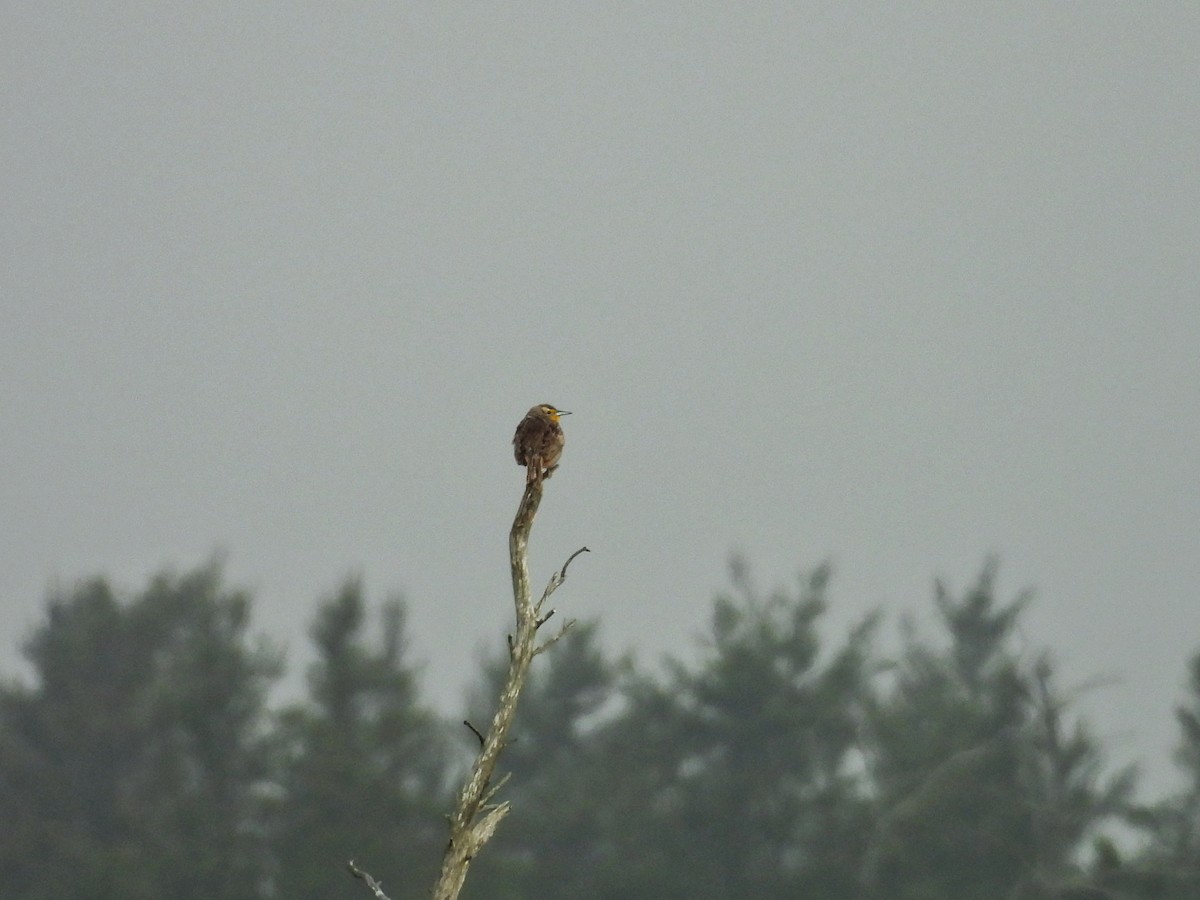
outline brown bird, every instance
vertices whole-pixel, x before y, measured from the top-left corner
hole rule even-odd
[[[526,484],[534,483],[550,477],[557,467],[566,438],[559,423],[560,417],[571,414],[546,403],[532,407],[517,427],[513,440],[514,452],[517,463],[527,468]]]

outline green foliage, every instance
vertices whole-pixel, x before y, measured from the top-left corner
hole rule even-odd
[[[639,713],[661,716],[671,727],[661,751],[670,758],[669,780],[657,786],[658,809],[669,814],[654,824],[665,840],[664,853],[675,860],[685,877],[675,888],[678,896],[849,897],[857,895],[855,860],[863,853],[867,809],[860,777],[854,766],[859,720],[868,692],[871,619],[853,631],[845,645],[831,654],[823,653],[816,626],[826,607],[827,569],[817,569],[795,595],[780,590],[764,597],[752,585],[744,566],[734,563],[734,593],[717,597],[705,654],[695,668],[675,661],[666,689],[643,691]]]
[[[264,868],[266,849],[255,826],[269,763],[262,727],[264,694],[280,668],[275,653],[247,644],[249,602],[246,595],[224,589],[215,565],[180,577],[160,576],[138,597],[120,600],[104,581],[94,581],[50,602],[47,619],[25,648],[38,680],[35,687],[10,686],[0,694],[0,820],[6,824],[0,847],[0,880],[5,898],[148,898],[165,896],[246,897],[254,894]]]
[[[750,585],[743,568],[735,568],[735,594],[717,599],[704,660],[694,666],[673,660],[665,683],[626,671],[619,696],[612,692],[614,670],[592,646],[592,633],[585,629],[553,649],[551,670],[539,673],[518,714],[519,738],[510,749],[515,784],[505,792],[515,808],[490,848],[497,861],[482,859],[468,889],[472,897],[792,897],[808,893],[827,898],[854,897],[855,857],[862,850],[867,807],[851,764],[856,716],[867,680],[870,623],[856,630],[845,647],[825,658],[814,628],[824,608],[825,570],[813,574],[796,597],[780,592],[763,599]]]
[[[1168,823],[1165,828],[1165,865],[1169,868],[1173,899],[1200,896],[1200,652],[1190,660],[1187,702],[1175,710],[1181,733],[1176,759],[1186,778],[1186,787],[1177,798],[1165,804],[1165,817]]]
[[[709,630],[694,656],[671,658],[657,675],[605,655],[595,623],[577,627],[534,664],[501,765],[512,777],[500,793],[513,809],[473,866],[464,897],[486,898],[820,898],[824,900],[1193,900],[1200,895],[1200,654],[1191,662],[1188,700],[1178,709],[1185,790],[1158,805],[1130,812],[1131,772],[1106,776],[1099,744],[1057,686],[1048,654],[1016,640],[1025,599],[997,602],[991,565],[961,597],[939,586],[935,600],[940,629],[932,640],[909,628],[897,660],[883,662],[873,647],[874,617],[832,644],[822,633],[829,571],[818,568],[794,590],[760,593],[743,565],[734,564],[731,590],[714,599]],[[45,621],[25,646],[36,679],[0,687],[0,897],[17,900],[224,897],[300,900],[364,895],[342,867],[349,857],[382,880],[393,899],[418,895],[432,882],[446,837],[444,820],[464,757],[445,737],[446,725],[422,703],[405,639],[404,604],[393,599],[371,611],[353,580],[319,606],[310,632],[317,655],[305,698],[271,717],[263,698],[280,669],[278,654],[248,638],[250,598],[224,587],[214,566],[180,576],[159,575],[139,594],[123,597],[99,579],[50,600]],[[486,730],[509,661],[502,652],[487,662],[468,718]],[[1123,856],[1100,826],[1118,816],[1145,826],[1147,847]],[[461,749],[475,751],[475,737],[456,724]]]
[[[989,566],[960,600],[939,584],[936,602],[950,645],[938,650],[911,634],[889,687],[871,715],[870,767],[879,805],[874,842],[865,868],[870,896],[903,900],[989,900],[996,897],[1051,898],[1081,878],[1073,859],[1082,842],[1100,822],[1123,811],[1133,782],[1129,771],[1105,782],[1098,745],[1082,725],[1068,728],[1063,721],[1064,701],[1054,692],[1052,667],[1044,654],[1030,667],[1010,647],[1025,597],[1003,606],[994,599],[994,567]]]
[[[1176,708],[1176,717],[1180,730],[1180,741],[1174,757],[1185,779],[1182,790],[1152,807],[1142,810],[1138,820],[1150,837],[1150,841],[1141,853],[1127,861],[1112,856],[1100,870],[1101,879],[1122,897],[1156,900],[1194,900],[1200,896],[1200,651],[1188,663],[1187,700]]]
[[[344,863],[352,858],[379,879],[400,884],[432,883],[439,862],[443,832],[445,747],[439,722],[417,699],[416,671],[405,659],[404,606],[396,599],[380,607],[380,639],[375,647],[364,642],[366,611],[360,583],[352,580],[321,606],[310,634],[319,655],[309,674],[311,700],[285,711],[280,722],[282,796],[273,816],[273,835],[277,858],[276,894],[294,900],[335,896],[349,891]]]

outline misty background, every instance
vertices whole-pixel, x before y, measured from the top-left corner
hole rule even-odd
[[[1167,788],[1186,658],[1200,646],[1200,469],[1200,65],[1200,7],[1184,4],[801,4],[193,4],[126,3],[7,5],[0,34],[3,118],[0,297],[0,502],[8,520],[0,560],[0,672],[22,674],[19,644],[42,618],[46,594],[98,573],[133,588],[163,566],[187,569],[220,552],[230,579],[254,591],[257,628],[286,644],[294,686],[308,657],[305,629],[318,599],[358,572],[374,597],[403,592],[427,694],[445,709],[459,707],[483,646],[496,646],[511,617],[506,540],[523,482],[508,445],[517,420],[537,401],[572,410],[562,466],[548,487],[531,550],[536,585],[583,543],[591,548],[556,597],[561,614],[600,619],[605,643],[649,661],[689,651],[738,552],[762,585],[791,584],[799,570],[833,561],[831,640],[872,608],[927,619],[935,576],[962,588],[997,554],[1002,598],[1035,590],[1024,627],[1060,661],[1064,685],[1111,677],[1079,701],[1118,763],[1143,762],[1145,793]]]

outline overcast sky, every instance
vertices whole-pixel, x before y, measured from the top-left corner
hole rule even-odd
[[[307,659],[305,630],[318,598],[359,572],[374,598],[403,591],[429,695],[453,710],[485,644],[499,646],[511,613],[505,540],[523,483],[508,446],[517,420],[536,401],[571,409],[563,465],[549,487],[532,540],[535,584],[581,544],[591,547],[556,598],[562,611],[600,620],[609,646],[651,665],[701,634],[731,551],[745,552],[762,586],[786,585],[824,559],[836,567],[825,633],[833,643],[869,608],[928,616],[935,576],[963,589],[997,553],[1002,597],[1036,591],[1024,628],[1030,652],[1050,645],[1068,685],[1107,675],[1117,682],[1081,700],[1118,763],[1143,759],[1153,788],[1167,788],[1186,658],[1200,646],[1200,5],[1185,3],[842,4],[752,3],[95,3],[6,3],[0,37],[3,119],[0,218],[0,501],[8,523],[0,549],[0,671],[20,672],[17,645],[40,620],[46,592],[101,573],[134,590],[163,565],[185,570],[223,550],[230,578],[257,594],[257,625],[286,644],[297,671]]]

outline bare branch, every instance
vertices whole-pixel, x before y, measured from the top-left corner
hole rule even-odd
[[[505,786],[511,777],[511,773],[506,773],[501,778],[497,784],[490,788],[483,798],[482,804],[486,806],[490,804],[495,795]]]
[[[368,873],[358,868],[353,860],[347,861],[347,867],[351,875],[359,880],[363,880],[374,894],[377,900],[390,900],[383,891],[380,883]]]
[[[572,554],[567,560],[559,571],[553,574],[542,596],[535,606],[535,613],[540,615],[541,611],[548,600],[555,590],[565,582],[567,569],[570,564],[576,557],[585,552],[591,552],[585,545]],[[549,614],[545,617],[548,618]]]
[[[585,552],[590,552],[590,548],[583,546],[572,554],[566,561],[561,569],[559,574],[560,582],[565,580],[567,568],[576,557]]]
[[[537,479],[527,484],[510,532],[509,547],[516,620],[516,631],[508,636],[510,665],[495,714],[485,736],[469,723],[465,723],[480,740],[480,751],[459,796],[454,812],[449,818],[450,836],[443,859],[441,873],[432,893],[434,900],[455,900],[462,888],[470,861],[491,836],[510,808],[507,802],[492,805],[492,801],[507,780],[507,774],[492,786],[495,769],[513,723],[519,697],[534,657],[559,639],[574,623],[569,621],[557,636],[539,647],[536,642],[538,628],[554,613],[540,614],[546,600],[565,579],[567,567],[575,557],[588,550],[585,546],[568,557],[561,570],[553,575],[541,599],[535,604],[532,600],[527,560],[528,541],[533,521],[543,496],[543,480]]]
[[[534,650],[534,656],[539,655],[544,652],[564,637],[577,623],[575,619],[571,619],[566,622],[559,631],[559,632],[539,646]]]

